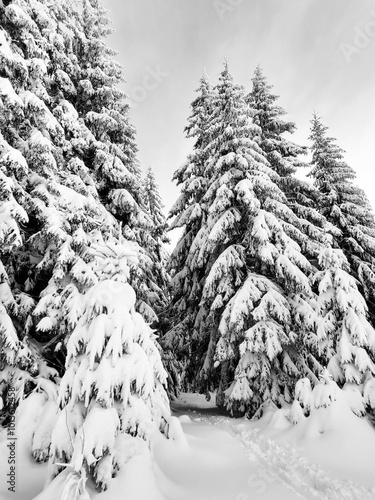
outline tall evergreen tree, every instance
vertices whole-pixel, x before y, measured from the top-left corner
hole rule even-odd
[[[194,326],[187,339],[189,351],[187,378],[202,390],[219,386],[217,403],[233,410],[254,412],[265,399],[280,401],[281,397],[290,398],[293,382],[300,371],[313,371],[318,367],[314,359],[309,369],[304,338],[294,331],[298,303],[300,317],[312,312],[310,300],[313,296],[307,275],[311,272],[310,263],[303,256],[299,246],[284,229],[281,220],[286,221],[295,232],[301,232],[297,218],[287,206],[285,196],[277,185],[280,176],[270,166],[254,138],[260,134],[259,127],[252,122],[244,97],[244,89],[234,83],[226,64],[215,91],[213,106],[208,125],[208,141],[205,149],[206,159],[204,165],[207,187],[201,202],[207,215],[201,222],[201,227],[189,249],[192,266],[201,270],[201,287],[195,291],[195,307],[192,311]],[[221,365],[220,373],[213,368]]]
[[[55,348],[44,332],[58,326],[47,321],[40,325],[34,314],[39,295],[47,286],[53,274],[62,280],[68,259],[72,257],[67,240],[81,222],[90,220],[95,209],[90,198],[85,199],[81,192],[86,190],[84,184],[78,176],[74,180],[66,166],[71,160],[63,126],[54,115],[58,102],[63,97],[55,95],[54,84],[48,73],[56,59],[57,47],[63,50],[65,39],[57,25],[57,17],[64,8],[58,4],[46,23],[47,10],[41,3],[39,10],[33,11],[29,3],[25,2],[21,6],[12,3],[0,9],[0,17],[2,26],[0,54],[1,62],[1,95],[2,119],[0,123],[0,166],[4,187],[4,208],[8,213],[5,238],[8,242],[2,247],[4,270],[2,276],[4,287],[9,286],[14,299],[8,294],[5,307],[12,315],[12,328],[19,338],[12,345],[16,354],[2,366],[1,383],[2,395],[6,397],[8,384],[12,378],[16,389],[17,399],[22,399],[34,388],[47,392],[47,380],[56,378],[57,371],[45,368],[45,358],[53,365],[50,347]],[[75,204],[76,213],[69,213],[69,203]],[[77,124],[77,134],[83,135],[86,131]],[[66,105],[65,111],[71,118],[71,109]],[[69,196],[62,200],[62,190]]]
[[[138,299],[142,301],[139,305],[140,310],[150,322],[158,320],[158,328],[164,329],[164,314],[167,303],[167,300],[170,278],[166,270],[166,265],[168,256],[165,245],[170,241],[167,235],[167,225],[166,218],[162,211],[164,207],[159,192],[159,188],[152,170],[150,166],[142,183],[142,196],[145,209],[151,222],[146,250],[150,257],[149,262],[144,269],[143,273],[139,275],[139,283],[138,288],[140,292]]]
[[[319,209],[324,216],[341,231],[335,236],[336,244],[344,251],[349,263],[353,274],[360,282],[361,291],[366,298],[370,314],[371,321],[374,325],[375,317],[375,223],[374,215],[368,200],[363,190],[356,186],[353,182],[356,177],[354,170],[344,161],[343,151],[336,143],[335,139],[327,135],[328,128],[323,125],[320,118],[315,113],[312,122],[310,139],[312,143],[311,149],[313,154],[311,163],[312,169],[309,175],[314,179],[314,183],[321,193]]]
[[[100,3],[84,1],[83,12],[69,1],[60,0],[48,6],[43,2],[22,0],[0,5],[0,208],[2,216],[0,226],[0,342],[1,348],[0,361],[1,421],[7,423],[9,385],[16,387],[16,398],[47,409],[35,422],[36,428],[31,446],[35,459],[43,461],[49,457],[53,419],[45,420],[55,412],[59,377],[64,376],[59,398],[60,407],[73,409],[72,426],[89,418],[94,407],[114,416],[114,407],[121,406],[117,414],[122,423],[111,427],[110,444],[123,434],[146,435],[145,427],[160,422],[160,413],[167,416],[168,408],[163,387],[165,375],[153,333],[134,309],[135,294],[130,285],[135,283],[144,255],[151,261],[149,250],[140,247],[152,222],[143,204],[141,186],[135,154],[134,129],[130,126],[123,94],[116,89],[121,73],[102,40],[106,23]],[[85,455],[75,469],[77,475],[88,464],[98,486],[105,487],[118,465],[117,459],[102,466],[106,451],[113,450],[108,444],[95,463]],[[78,447],[66,448],[58,426],[53,435],[52,455],[64,463],[78,451]],[[99,300],[112,282],[119,284],[125,308],[117,301],[105,305]],[[99,394],[85,384],[100,374],[112,383]],[[113,339],[102,331],[94,331],[93,323],[102,321],[117,331]],[[121,384],[114,374],[116,359],[123,368]],[[113,254],[113,245],[118,245],[121,255]],[[86,356],[91,362],[78,364]],[[110,372],[102,372],[104,365]]]
[[[206,149],[209,139],[209,122],[212,111],[215,93],[205,73],[200,80],[200,85],[196,91],[198,95],[191,105],[191,113],[185,131],[187,137],[195,140],[194,151],[188,156],[187,160],[174,174],[173,178],[181,188],[181,194],[170,211],[170,217],[174,217],[169,229],[182,228],[183,232],[169,259],[168,268],[171,272],[172,277],[171,296],[170,304],[167,312],[171,326],[170,330],[163,340],[163,347],[184,353],[183,360],[187,359],[197,355],[189,338],[191,332],[194,326],[199,299],[202,289],[202,282],[204,275],[201,268],[197,264],[195,255],[199,252],[198,242],[202,232],[202,227],[207,216],[205,205],[202,199],[207,189],[208,181],[205,171],[205,163],[208,157]],[[189,388],[192,377],[182,377],[185,389]],[[191,367],[187,365],[187,370],[191,371]],[[194,241],[194,251],[192,246]]]
[[[75,119],[70,115],[63,118],[70,150],[88,167],[90,177],[104,206],[118,220],[118,229],[126,239],[133,240],[139,254],[139,263],[132,271],[132,282],[135,287],[142,287],[141,293],[143,301],[139,303],[148,319],[155,318],[155,313],[150,306],[152,300],[154,283],[148,269],[153,259],[152,255],[153,241],[149,234],[153,226],[143,201],[140,169],[136,155],[135,130],[129,120],[129,106],[126,102],[124,92],[118,88],[123,79],[121,66],[113,59],[115,52],[103,43],[103,39],[111,32],[107,12],[98,0],[83,0],[82,11],[75,9],[69,2],[63,6],[57,5],[55,9],[57,20],[68,29],[62,30],[67,56],[60,53],[61,40],[53,52],[55,74],[53,80],[53,91],[58,97],[64,95],[64,106],[57,106],[56,113],[63,114],[68,101],[74,108]],[[81,140],[77,134],[76,118],[87,127],[85,141]]]
[[[145,204],[149,214],[150,214],[154,225],[153,233],[153,237],[160,240],[160,242],[165,243],[170,242],[166,233],[167,224],[165,216],[163,212],[164,205],[163,205],[159,191],[159,187],[156,181],[154,173],[151,167],[149,167],[146,173],[143,185],[144,198]]]
[[[261,129],[259,145],[265,153],[270,166],[279,176],[276,182],[287,198],[287,204],[293,211],[299,219],[299,223],[302,230],[300,234],[294,233],[293,237],[297,239],[304,253],[311,262],[316,262],[321,246],[331,240],[326,234],[337,234],[340,232],[321,215],[316,208],[319,201],[319,191],[308,183],[299,179],[296,175],[298,168],[309,166],[301,160],[301,156],[307,154],[307,148],[300,146],[289,140],[287,134],[293,134],[296,129],[295,123],[285,120],[286,111],[276,104],[279,97],[272,92],[272,86],[268,84],[267,80],[259,66],[255,70],[252,82],[252,89],[246,98],[253,115],[253,120]]]

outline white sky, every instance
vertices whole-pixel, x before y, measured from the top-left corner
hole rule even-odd
[[[134,104],[131,111],[131,120],[136,127],[140,161],[144,170],[150,165],[154,169],[164,203],[168,211],[179,194],[179,190],[171,181],[173,173],[184,161],[192,143],[186,139],[183,132],[199,80],[204,68],[215,85],[225,57],[229,60],[230,69],[236,81],[250,89],[253,72],[257,64],[261,65],[269,82],[280,97],[279,103],[288,113],[287,118],[296,122],[298,130],[294,136],[296,142],[307,146],[311,116],[314,110],[323,118],[323,123],[329,127],[330,135],[337,138],[339,146],[346,150],[345,160],[357,171],[357,182],[366,192],[374,208],[375,205],[375,0],[102,0],[109,10],[115,32],[106,42],[120,53],[116,58],[122,63],[127,82],[124,87]],[[150,77],[150,69],[160,73],[156,80]]]

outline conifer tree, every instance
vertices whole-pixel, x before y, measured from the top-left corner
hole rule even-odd
[[[98,0],[83,0],[82,31],[77,33],[76,50],[81,68],[77,85],[77,110],[96,140],[91,143],[88,153],[90,161],[94,168],[96,185],[102,201],[116,218],[122,223],[124,236],[134,239],[143,247],[145,234],[150,229],[151,223],[145,212],[141,195],[141,176],[138,161],[136,157],[135,130],[129,121],[129,106],[125,100],[125,93],[118,88],[123,78],[121,66],[112,58],[116,53],[102,42],[111,31],[108,27],[109,21],[107,12]]]
[[[298,145],[289,140],[285,134],[294,134],[296,127],[295,123],[285,120],[286,111],[281,107],[277,105],[278,96],[272,93],[272,86],[268,84],[267,80],[259,66],[255,70],[252,82],[252,89],[246,98],[253,116],[253,120],[260,128],[260,146],[265,153],[270,166],[279,176],[276,182],[287,198],[287,204],[293,211],[299,219],[299,223],[302,228],[302,239],[296,232],[293,236],[301,246],[304,253],[312,263],[316,261],[322,244],[328,243],[326,234],[339,234],[338,230],[331,224],[316,209],[319,203],[319,191],[308,183],[299,179],[295,175],[298,169],[302,167],[306,168],[307,164],[301,160],[301,155],[307,154],[307,148]]]
[[[154,173],[151,167],[149,167],[146,174],[143,186],[144,188],[144,196],[145,204],[149,214],[150,214],[154,225],[153,233],[154,239],[160,239],[161,242],[165,243],[169,241],[166,232],[167,223],[163,211],[164,206],[161,199],[159,191],[159,186],[157,185]]]
[[[353,182],[356,176],[354,170],[344,161],[343,150],[337,145],[335,140],[327,135],[328,128],[323,125],[320,118],[315,113],[312,122],[310,139],[312,143],[311,149],[313,154],[311,163],[312,169],[309,175],[314,179],[314,183],[321,193],[319,209],[328,220],[339,229],[339,233],[335,235],[335,240],[344,253],[349,262],[353,274],[360,282],[360,290],[366,298],[372,323],[374,323],[375,303],[375,224],[374,215],[368,200],[363,190],[356,186]]]
[[[94,179],[101,201],[119,223],[123,236],[134,241],[138,245],[139,261],[137,267],[132,269],[131,278],[132,285],[138,290],[138,308],[149,322],[157,321],[157,315],[165,304],[165,294],[166,278],[163,264],[155,263],[155,255],[160,249],[154,238],[155,224],[148,212],[143,192],[143,188],[135,141],[135,130],[129,120],[129,107],[125,100],[125,94],[117,87],[122,80],[122,69],[113,58],[114,52],[103,44],[103,40],[109,33],[107,12],[97,0],[84,0],[83,5],[83,32],[79,38],[79,52],[82,63],[81,79],[78,84],[78,102],[77,107],[79,114],[96,139],[91,145],[88,159],[94,166]]]
[[[373,413],[375,398],[375,365],[374,361],[375,349],[375,331],[367,319],[367,307],[364,298],[358,290],[356,281],[349,273],[350,267],[344,253],[338,249],[327,248],[322,250],[319,257],[320,265],[323,270],[316,273],[314,280],[318,283],[319,289],[317,304],[318,321],[317,326],[317,332],[320,353],[325,360],[329,372],[335,381],[342,387],[349,384],[357,386],[364,397],[364,402]]]
[[[157,287],[153,291],[153,304],[160,320],[160,315],[165,308],[167,303],[167,296],[169,285],[169,277],[165,268],[168,256],[165,246],[169,241],[167,233],[167,225],[166,218],[163,212],[164,206],[161,199],[153,170],[149,166],[143,184],[143,197],[145,206],[148,214],[152,222],[151,236],[151,240],[148,248],[152,257],[152,265],[149,271]]]
[[[90,266],[93,275],[97,277],[96,285],[88,287],[69,309],[69,315],[79,317],[67,344],[66,371],[62,379],[59,391],[59,404],[61,409],[52,432],[50,453],[52,464],[59,463],[53,467],[53,475],[58,473],[64,465],[70,464],[76,477],[81,477],[86,469],[94,479],[97,489],[106,490],[111,479],[131,454],[130,450],[139,447],[139,438],[148,442],[152,432],[165,425],[169,418],[169,404],[165,393],[166,373],[163,367],[153,332],[140,314],[135,311],[136,294],[128,282],[130,274],[129,265],[137,256],[130,249],[115,241],[99,242],[91,247],[95,257]]]
[[[51,111],[55,103],[51,93],[52,84],[47,74],[48,50],[53,58],[55,45],[63,40],[59,30],[53,32],[56,25],[53,14],[50,23],[46,23],[46,9],[40,4],[40,10],[33,11],[27,3],[20,5],[12,4],[0,7],[0,14],[2,27],[0,53],[1,65],[0,169],[2,180],[2,204],[5,212],[2,254],[2,289],[8,291],[3,301],[8,317],[4,313],[5,327],[5,345],[12,348],[12,355],[8,352],[1,367],[1,394],[6,397],[8,385],[11,381],[16,388],[17,400],[22,399],[34,388],[50,393],[47,381],[56,379],[57,371],[45,366],[45,357],[39,346],[46,341],[33,316],[38,295],[50,278],[58,259],[58,244],[64,240],[66,228],[60,218],[53,202],[64,182],[64,175],[59,176],[58,171],[65,162],[63,151],[66,143],[62,127]],[[89,208],[89,200],[84,203]]]
[[[303,317],[312,312],[311,303],[313,296],[308,278],[311,268],[300,247],[290,235],[301,232],[298,219],[286,205],[286,197],[278,186],[279,175],[269,165],[262,151],[254,139],[260,132],[259,127],[253,123],[245,101],[243,88],[235,84],[226,64],[215,90],[215,96],[208,126],[208,142],[205,148],[206,159],[204,166],[207,187],[202,200],[206,216],[189,250],[191,262],[201,273],[201,288],[196,291],[193,328],[184,343],[190,345],[187,373],[188,380],[202,391],[219,386],[217,404],[224,405],[233,410],[254,412],[263,401],[270,399],[276,402],[282,397],[290,399],[293,382],[301,371],[317,371],[316,359],[309,368],[304,338],[294,331],[298,314]],[[213,368],[220,365],[220,373]]]
[[[205,173],[205,162],[209,156],[206,149],[209,139],[209,122],[212,111],[215,92],[210,83],[206,74],[203,74],[197,91],[198,95],[191,105],[191,113],[185,131],[187,137],[195,140],[194,151],[188,156],[187,160],[174,174],[173,178],[181,188],[181,194],[171,210],[169,216],[174,217],[169,229],[182,228],[183,232],[169,259],[168,268],[171,272],[172,277],[171,298],[167,313],[170,319],[171,329],[162,341],[164,347],[184,354],[183,359],[191,358],[192,352],[192,344],[187,339],[195,323],[197,309],[202,287],[203,272],[197,264],[195,255],[199,252],[198,240],[201,234],[201,229],[206,219],[205,205],[202,200],[207,187],[208,180]],[[189,387],[189,377],[183,377],[185,389]],[[194,249],[191,247],[194,241]]]
[[[151,222],[142,204],[142,193],[135,153],[134,130],[129,123],[126,104],[116,86],[120,80],[120,67],[108,58],[109,52],[100,37],[105,34],[106,22],[99,2],[84,2],[84,14],[68,0],[48,6],[41,1],[0,4],[1,39],[0,54],[0,201],[3,216],[0,229],[1,249],[1,313],[0,342],[3,349],[0,361],[0,389],[3,402],[2,419],[6,424],[8,383],[16,386],[18,400],[38,390],[41,394],[40,404],[54,403],[59,377],[64,374],[68,340],[84,313],[83,296],[99,283],[101,274],[93,264],[99,257],[92,250],[99,241],[104,249],[112,240],[123,242],[126,235],[134,241],[129,244],[138,258],[128,260],[131,284],[136,282],[135,276],[142,267],[142,257],[147,263],[151,261],[148,250],[140,247],[141,233],[147,236],[146,228]],[[35,459],[47,460],[50,441],[48,431],[43,438],[36,433],[32,448]],[[116,281],[115,265],[108,263],[107,274],[112,270]],[[147,335],[153,336],[145,325]]]
[[[169,418],[169,407],[164,387],[166,379],[155,334],[135,310],[136,294],[130,283],[134,284],[139,270],[151,261],[149,250],[140,248],[152,223],[143,204],[141,184],[135,155],[134,130],[129,123],[126,104],[117,88],[122,70],[108,57],[109,53],[101,39],[106,30],[106,21],[98,1],[84,2],[82,13],[67,0],[48,5],[43,2],[23,0],[0,5],[0,145],[0,347],[0,393],[1,423],[7,426],[9,385],[15,388],[17,401],[28,411],[35,425],[29,446],[36,461],[52,460],[54,474],[71,461],[73,471],[66,484],[79,483],[83,499],[85,471],[89,472],[99,489],[105,489],[123,461],[130,457],[135,448],[135,435],[148,443],[150,433]],[[105,432],[97,439],[97,423]],[[56,416],[56,404],[61,406]]]

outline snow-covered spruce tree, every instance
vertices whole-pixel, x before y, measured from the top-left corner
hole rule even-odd
[[[334,380],[342,387],[347,384],[356,386],[364,397],[364,403],[373,414],[375,406],[375,365],[374,361],[375,349],[375,331],[367,319],[367,307],[364,298],[358,290],[356,280],[349,274],[350,266],[342,250],[328,247],[321,251],[319,258],[320,267],[324,270],[315,273],[314,280],[318,283],[319,291],[317,306],[318,319],[317,330],[320,351]]]
[[[268,84],[267,80],[259,66],[255,70],[252,82],[252,91],[245,97],[253,116],[253,121],[260,127],[261,133],[259,139],[259,145],[264,152],[271,167],[279,176],[276,182],[287,198],[287,204],[299,219],[298,223],[302,232],[292,235],[301,246],[304,254],[311,262],[316,262],[321,245],[326,243],[326,233],[340,235],[340,231],[327,221],[324,216],[315,208],[319,205],[320,194],[318,190],[309,183],[301,180],[295,176],[297,169],[309,166],[299,158],[307,153],[307,148],[300,146],[289,140],[285,134],[293,134],[296,128],[295,123],[285,120],[286,111],[276,104],[279,97],[272,93],[272,86]],[[297,225],[297,218],[293,223]]]
[[[194,139],[194,151],[188,156],[187,160],[174,174],[173,178],[181,188],[181,194],[171,210],[169,216],[174,217],[169,229],[182,228],[183,232],[169,259],[168,268],[172,273],[171,299],[167,312],[171,327],[168,333],[162,340],[163,347],[179,353],[179,357],[185,365],[186,360],[191,360],[194,348],[188,338],[194,326],[201,293],[204,274],[201,268],[196,265],[195,254],[200,251],[196,241],[192,249],[193,243],[200,232],[206,218],[205,205],[201,200],[206,191],[208,183],[205,173],[205,162],[208,157],[206,147],[209,141],[209,135],[208,130],[210,117],[213,109],[214,90],[209,82],[207,75],[203,74],[197,91],[198,95],[191,105],[191,113],[185,131],[188,138]],[[184,388],[188,390],[194,374],[193,365],[190,361],[186,367],[191,372],[191,377],[182,377]]]
[[[104,38],[112,31],[108,28],[109,20],[106,11],[97,0],[84,0],[82,16],[82,33],[77,33],[76,50],[81,67],[80,79],[77,85],[77,110],[96,139],[90,152],[92,163],[94,167],[99,194],[105,203],[111,203],[115,215],[121,215],[123,224],[131,230],[141,204],[140,171],[136,155],[135,130],[129,121],[129,107],[125,100],[125,94],[118,87],[123,79],[122,68],[113,58],[115,52],[104,44]],[[127,203],[120,203],[121,194],[127,199]],[[122,193],[116,190],[123,189]]]
[[[48,380],[56,378],[57,371],[47,367],[39,345],[45,340],[36,330],[32,315],[39,293],[46,285],[53,267],[53,258],[47,274],[40,263],[43,259],[43,248],[38,246],[38,234],[45,233],[45,247],[51,251],[57,241],[57,213],[47,199],[50,191],[55,196],[58,184],[57,172],[63,161],[64,138],[62,129],[48,106],[53,103],[49,93],[50,81],[47,75],[48,49],[53,45],[47,34],[52,35],[55,21],[51,18],[46,32],[46,12],[42,5],[34,13],[34,20],[31,16],[31,8],[26,1],[21,6],[13,3],[0,7],[1,30],[0,61],[1,74],[0,79],[1,110],[0,129],[0,170],[4,189],[2,200],[3,215],[2,286],[4,292],[3,303],[9,315],[3,315],[8,336],[3,345],[10,347],[10,330],[19,338],[12,343],[13,355],[4,357],[1,369],[1,393],[6,396],[9,382],[16,388],[16,400],[22,399],[34,388],[53,394]]]
[[[53,475],[57,474],[65,465],[72,467],[74,474],[79,477],[86,472],[92,477],[97,488],[102,490],[107,488],[111,479],[131,455],[135,447],[140,446],[140,440],[148,441],[152,432],[165,424],[169,417],[169,404],[164,387],[166,376],[153,332],[140,314],[135,311],[136,294],[128,282],[130,274],[129,264],[137,257],[129,247],[115,241],[108,241],[104,244],[99,238],[98,243],[91,246],[91,253],[95,258],[90,264],[92,274],[97,277],[97,282],[69,306],[69,314],[79,318],[67,344],[66,371],[62,379],[59,392],[60,411],[51,438],[51,462],[59,464],[53,467]]]
[[[162,243],[168,243],[169,239],[166,233],[167,224],[165,216],[163,212],[164,205],[163,205],[159,191],[159,185],[156,183],[155,174],[150,166],[147,170],[143,185],[143,194],[146,207],[152,219],[154,226],[152,234],[154,238]],[[162,259],[162,255],[160,255],[160,259]]]
[[[118,118],[118,125],[111,136],[95,137],[88,127],[91,123],[86,116],[93,101],[96,105],[101,91],[86,100],[85,117],[78,105],[80,83],[91,63],[84,64],[84,55],[89,53],[89,39],[84,35],[82,13],[68,1],[59,1],[47,7],[43,2],[25,1],[0,6],[1,35],[0,56],[0,166],[2,189],[2,208],[4,212],[1,283],[3,292],[1,339],[4,355],[1,360],[1,395],[6,399],[10,376],[17,389],[17,396],[20,400],[34,390],[41,391],[47,399],[56,392],[49,381],[57,378],[56,366],[61,375],[64,371],[67,338],[75,327],[80,315],[70,314],[69,307],[90,287],[95,285],[98,279],[89,267],[93,257],[89,249],[97,239],[97,228],[104,242],[121,232],[121,226],[102,204],[100,198],[106,190],[100,183],[104,172],[93,167],[98,150],[106,154],[108,174],[113,176],[111,187],[121,189],[132,183],[127,178],[137,179],[136,172],[129,172],[118,158],[134,163],[134,146],[131,127],[126,128],[127,115],[122,115],[121,100],[109,110]],[[106,67],[101,56],[102,67],[89,74],[99,82],[118,81],[118,75],[109,61]],[[38,460],[46,460],[49,444],[47,437],[42,443],[35,439],[31,449]],[[142,256],[140,245],[134,242],[135,251]],[[99,49],[104,44],[98,39],[95,46]],[[122,218],[124,233],[129,233]],[[6,404],[2,412],[6,420]],[[116,92],[112,86],[110,95]],[[134,262],[134,270],[140,266]]]
[[[167,225],[166,218],[163,212],[164,207],[159,192],[159,187],[156,181],[154,173],[150,166],[143,181],[143,197],[146,210],[152,221],[151,236],[150,242],[148,246],[152,259],[152,267],[151,271],[154,278],[155,283],[159,289],[155,288],[152,294],[149,295],[149,299],[153,307],[158,314],[158,318],[160,323],[160,314],[165,308],[167,304],[167,294],[170,278],[165,268],[168,256],[165,246],[169,241],[167,233]]]
[[[157,312],[165,302],[163,289],[159,274],[154,268],[155,241],[152,234],[155,230],[154,224],[147,210],[142,192],[142,182],[139,164],[136,156],[135,131],[129,120],[129,106],[126,102],[124,93],[119,88],[119,84],[123,81],[122,68],[113,58],[115,52],[106,46],[103,41],[110,31],[107,12],[98,0],[85,0],[83,4],[82,21],[82,33],[77,33],[76,52],[81,67],[80,78],[77,84],[77,107],[78,113],[94,136],[95,140],[91,143],[86,163],[91,169],[101,201],[119,222],[124,238],[133,240],[138,247],[139,259],[138,265],[132,269],[131,283],[137,288],[138,307],[150,322],[155,321]]]
[[[43,3],[24,1],[0,6],[1,31],[0,60],[0,129],[1,223],[1,322],[0,333],[1,345],[0,388],[3,401],[2,419],[6,425],[8,388],[10,382],[15,386],[17,399],[30,395],[23,403],[35,422],[31,448],[34,458],[44,462],[53,451],[61,450],[60,460],[65,464],[69,451],[64,448],[63,433],[58,431],[59,416],[54,433],[54,447],[50,448],[52,430],[55,424],[56,397],[58,374],[51,366],[57,366],[60,377],[65,371],[65,358],[68,353],[67,374],[60,398],[61,406],[76,404],[83,420],[93,406],[118,407],[118,427],[110,439],[116,438],[117,450],[124,440],[122,431],[147,438],[146,427],[168,412],[163,385],[165,375],[153,334],[133,307],[134,293],[125,281],[129,278],[129,269],[138,267],[137,259],[131,257],[132,251],[111,248],[129,231],[111,215],[101,201],[111,208],[100,183],[102,171],[95,170],[96,151],[104,151],[113,162],[106,165],[110,175],[116,177],[111,186],[120,189],[128,184],[125,166],[110,156],[112,147],[118,157],[129,147],[129,159],[134,149],[126,142],[127,132],[109,137],[95,137],[88,127],[90,119],[84,121],[77,110],[77,89],[84,66],[80,51],[84,20],[69,1],[56,2],[48,7]],[[120,281],[122,298],[128,309],[114,301],[107,310],[99,304],[97,315],[108,315],[109,310],[113,318],[121,316],[120,330],[126,323],[129,345],[120,345],[122,332],[110,342],[107,333],[103,341],[103,367],[109,357],[111,362],[133,349],[133,353],[127,356],[129,372],[121,375],[124,385],[115,384],[112,389],[123,393],[109,394],[107,400],[102,400],[103,393],[90,405],[93,389],[87,388],[88,409],[76,399],[81,377],[86,383],[96,369],[99,353],[85,373],[82,368],[75,378],[76,346],[88,355],[92,353],[90,345],[73,346],[67,342],[74,333],[79,336],[78,326],[98,342],[91,328],[94,317],[84,315],[94,305],[84,301],[95,296],[94,289],[102,296],[106,289]],[[90,468],[98,484],[105,487],[109,478],[119,464],[118,456],[112,463],[107,459]],[[85,465],[80,469],[76,448],[74,471],[83,473]],[[105,79],[105,64],[97,73],[99,78]],[[139,244],[132,242],[135,253],[140,254]],[[69,379],[76,384],[70,393]],[[81,463],[88,464],[84,455]],[[111,64],[106,68],[111,75]]]
[[[261,131],[252,121],[245,101],[243,88],[235,84],[226,64],[217,87],[208,129],[209,141],[205,149],[206,159],[204,167],[207,188],[202,200],[207,217],[201,223],[201,228],[190,246],[191,265],[199,269],[203,277],[195,299],[194,326],[183,341],[191,345],[186,374],[190,383],[203,390],[219,386],[217,404],[226,406],[234,411],[255,411],[263,401],[270,399],[278,403],[283,396],[290,401],[294,383],[300,372],[312,374],[318,367],[315,359],[307,353],[307,343],[314,343],[312,326],[299,318],[314,314],[310,302],[313,297],[308,278],[311,268],[300,247],[285,231],[280,220],[280,213],[286,219],[290,218],[289,226],[296,232],[302,232],[291,222],[298,219],[285,204],[286,198],[275,182],[280,176],[270,168],[262,150],[253,139]],[[297,320],[311,331],[311,337],[296,334]],[[221,365],[220,375],[213,367]]]
[[[350,265],[352,274],[359,280],[361,293],[365,296],[370,314],[371,321],[374,326],[375,318],[375,222],[374,215],[366,195],[363,190],[356,186],[353,182],[356,176],[354,170],[344,161],[342,149],[338,147],[335,140],[327,135],[328,128],[323,125],[320,118],[314,113],[311,129],[310,139],[312,143],[311,149],[313,154],[311,163],[312,169],[309,175],[314,179],[314,183],[321,193],[319,208],[320,212],[341,231],[335,237],[338,246],[343,250]]]

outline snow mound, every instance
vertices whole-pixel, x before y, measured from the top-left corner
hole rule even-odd
[[[189,447],[187,439],[181,425],[180,421],[177,417],[171,416],[168,423],[168,428],[167,435],[169,439],[173,441],[182,448],[186,449]]]
[[[181,423],[183,424],[190,423],[192,422],[191,418],[187,415],[180,415],[182,416],[178,417]]]

